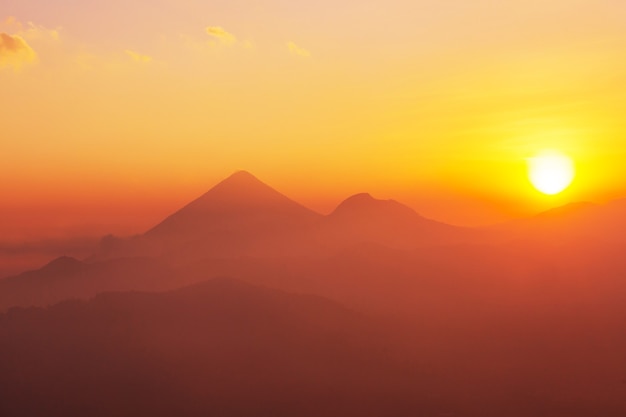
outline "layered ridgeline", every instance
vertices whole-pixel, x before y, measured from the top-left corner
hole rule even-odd
[[[379,200],[366,193],[357,194],[346,199],[329,215],[321,215],[288,198],[244,170],[232,175],[142,235],[127,239],[110,236],[104,239],[93,259],[98,260],[132,256],[159,256],[177,264],[188,263],[208,258],[269,257],[311,257],[328,256],[361,244],[378,244],[392,249],[411,250],[434,246],[446,246],[462,244],[485,244],[509,242],[513,240],[528,240],[558,244],[596,242],[603,244],[626,244],[626,200],[619,200],[603,205],[576,203],[553,209],[529,218],[516,220],[490,227],[474,228],[457,227],[423,217],[409,207],[393,200]]]
[[[15,306],[44,306],[69,298],[89,298],[102,291],[121,290],[157,290],[170,289],[216,276],[230,276],[289,290],[325,295],[359,309],[405,313],[436,311],[439,304],[453,299],[458,306],[472,302],[484,303],[496,297],[504,304],[517,305],[518,294],[530,294],[533,300],[549,300],[547,293],[558,298],[581,294],[620,294],[623,284],[619,277],[626,274],[626,262],[623,258],[626,210],[622,201],[604,205],[576,204],[487,229],[463,229],[424,218],[410,208],[392,200],[378,200],[367,194],[358,194],[345,200],[330,215],[320,215],[289,199],[246,172],[237,172],[142,235],[130,239],[106,238],[95,255],[83,261],[64,257],[38,270],[0,280],[0,310]]]
[[[424,218],[410,208],[392,200],[376,200],[368,194],[359,194],[345,200],[328,216],[321,215],[288,198],[243,170],[232,175],[140,236],[129,238],[105,237],[95,254],[84,261],[62,258],[37,271],[32,271],[0,281],[0,309],[16,305],[45,305],[71,297],[86,298],[103,291],[135,289],[144,290],[172,288],[209,277],[218,269],[228,276],[239,271],[254,281],[264,283],[266,278],[250,277],[249,271],[264,271],[265,267],[244,262],[242,258],[267,259],[324,259],[361,245],[370,244],[402,250],[480,240],[482,232],[456,227]],[[218,268],[210,261],[208,270],[202,265],[205,260],[233,259],[228,268]],[[277,278],[284,276],[282,271]]]
[[[89,259],[59,258],[40,269],[0,280],[0,416],[48,415],[255,416],[360,416],[403,415],[490,417],[623,417],[626,413],[625,305],[624,206],[618,202],[603,206],[578,204],[484,230],[459,228],[428,220],[402,204],[357,194],[323,217],[292,201],[246,173],[237,173],[142,235],[131,239],[106,238],[100,250]]]
[[[626,199],[622,199],[603,204],[595,204],[586,202],[572,203],[543,212],[528,218],[514,220],[492,227],[491,230],[503,233],[509,238],[520,238],[538,241],[550,241],[555,243],[592,242],[599,244],[626,244]]]

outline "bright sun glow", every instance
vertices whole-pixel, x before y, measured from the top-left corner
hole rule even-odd
[[[529,177],[530,181],[536,189],[545,194],[552,195],[559,193],[568,187],[571,183],[574,177],[575,173],[573,161],[567,156],[555,151],[545,151],[529,159]]]

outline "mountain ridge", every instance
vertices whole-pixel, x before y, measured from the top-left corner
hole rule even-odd
[[[187,227],[191,233],[195,228],[201,227],[199,216],[219,216],[221,221],[228,220],[229,214],[238,215],[251,215],[255,211],[262,211],[268,214],[279,213],[283,215],[298,216],[304,218],[314,219],[320,215],[289,198],[258,179],[247,171],[237,171],[194,200],[172,214],[143,234],[148,237],[157,237],[171,233],[174,227]],[[262,220],[268,221],[267,216]]]

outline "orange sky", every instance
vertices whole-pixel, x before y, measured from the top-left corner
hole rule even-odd
[[[0,236],[15,238],[54,234],[138,233],[236,170],[245,169],[289,196],[320,212],[327,212],[350,194],[367,191],[380,198],[396,198],[427,216],[457,224],[477,225],[528,214],[571,201],[602,201],[625,196],[626,3],[616,0],[514,0],[503,2],[480,0],[403,0],[286,2],[280,1],[112,0],[4,0],[0,13],[0,123],[2,159],[0,166]],[[574,158],[578,174],[572,186],[559,196],[542,196],[528,184],[525,159],[545,148],[558,149]]]

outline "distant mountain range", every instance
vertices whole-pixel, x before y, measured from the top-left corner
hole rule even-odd
[[[574,241],[592,241],[616,243],[626,243],[626,200],[617,201],[604,205],[577,203],[550,210],[532,217],[512,221],[488,227],[472,228],[454,226],[423,217],[409,207],[393,200],[379,200],[366,193],[357,194],[346,199],[329,215],[321,215],[290,199],[262,182],[246,171],[239,171],[222,181],[206,193],[171,215],[143,234],[130,238],[106,236],[95,251],[90,243],[68,252],[78,254],[93,251],[86,261],[99,261],[124,257],[161,257],[175,264],[189,264],[205,258],[272,257],[325,257],[359,244],[373,244],[401,250],[413,250],[426,247],[465,244],[490,244],[522,239],[559,244]],[[45,253],[45,248],[38,248],[37,253]],[[4,255],[10,257],[11,251]]]
[[[104,290],[164,290],[221,275],[239,277],[248,281],[298,291],[322,294],[359,308],[365,306],[404,312],[417,310],[409,294],[426,290],[431,283],[458,289],[487,279],[496,287],[502,284],[502,277],[517,277],[521,281],[536,277],[538,271],[567,270],[569,274],[577,274],[595,267],[594,261],[608,266],[607,277],[626,272],[626,264],[613,255],[626,246],[626,202],[619,201],[603,206],[581,203],[552,210],[533,217],[481,229],[461,228],[424,218],[408,207],[392,200],[378,200],[365,193],[349,197],[327,216],[320,215],[289,199],[244,171],[234,174],[142,235],[127,239],[107,237],[93,256],[81,261],[65,257],[52,262],[41,269],[0,280],[0,310],[17,305],[47,305],[69,298],[89,298]],[[379,282],[388,270],[389,297],[382,297]],[[452,297],[457,291],[447,291],[433,297]]]
[[[552,209],[529,218],[514,220],[491,228],[505,233],[510,237],[518,237],[543,241],[562,242],[578,241],[583,240],[599,242],[626,243],[626,200],[617,200],[607,204],[575,203]]]
[[[626,306],[626,202],[618,201],[605,205],[573,204],[524,219],[485,228],[460,228],[425,218],[400,202],[376,199],[365,193],[346,198],[330,215],[320,215],[296,203],[245,172],[237,172],[142,235],[127,239],[106,236],[92,256],[82,259],[63,256],[40,268],[0,280],[0,416],[215,416],[232,417],[329,416],[614,417],[626,416]]]
[[[130,239],[111,238],[105,241],[95,259],[101,259],[124,256],[164,256],[179,262],[187,262],[210,256],[216,257],[261,256],[312,256],[327,255],[337,250],[361,243],[379,243],[393,248],[410,249],[438,244],[450,244],[482,240],[489,232],[457,227],[424,218],[408,207],[392,200],[385,201],[375,199],[368,194],[359,194],[346,199],[328,216],[320,215],[286,197],[262,182],[248,172],[241,171],[232,175],[192,202],[140,236]]]

